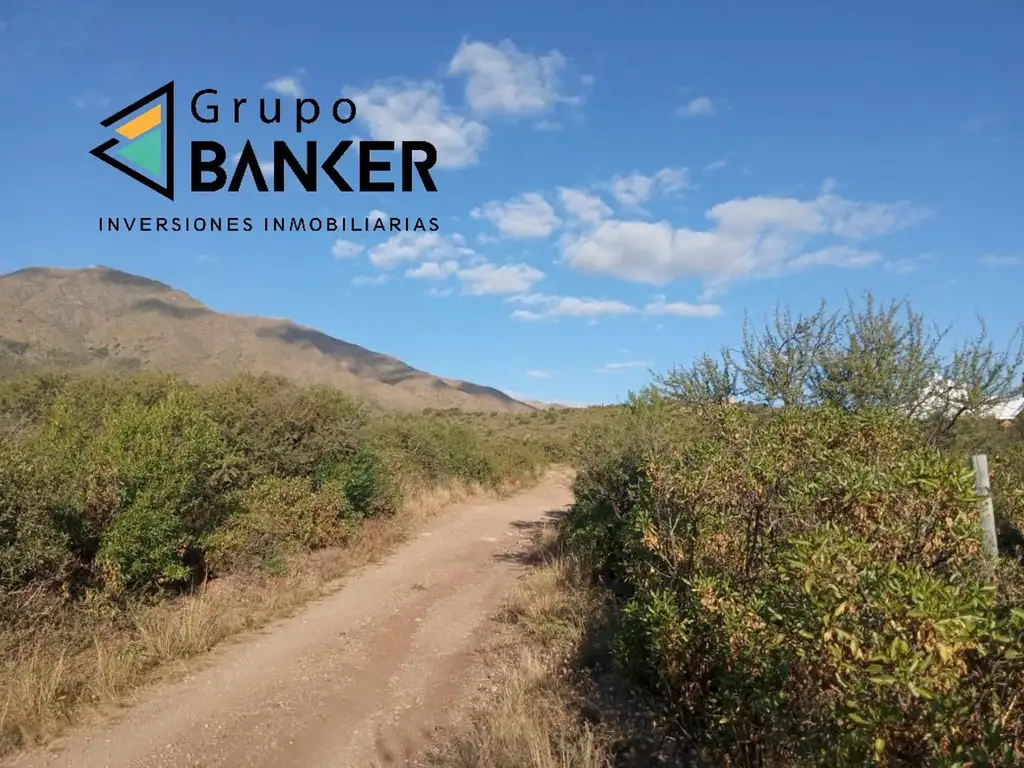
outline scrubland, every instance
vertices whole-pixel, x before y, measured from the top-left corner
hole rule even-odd
[[[508,493],[553,464],[574,466],[574,502],[567,515],[538,538],[535,570],[507,603],[502,644],[493,653],[502,684],[482,702],[469,725],[447,733],[424,760],[434,765],[543,768],[657,764],[791,766],[1004,766],[1024,764],[1024,419],[1001,425],[984,416],[987,408],[1019,390],[1022,358],[1019,334],[1003,349],[982,332],[956,346],[905,303],[879,304],[869,296],[844,308],[796,316],[782,308],[762,326],[747,324],[741,345],[659,375],[621,406],[500,416],[443,411],[398,415],[375,410],[331,389],[301,388],[278,379],[245,377],[202,387],[161,375],[40,374],[5,380],[0,386],[0,741],[4,751],[46,738],[67,723],[239,632],[295,609],[345,572],[384,553],[434,511],[469,493]],[[994,560],[983,550],[970,454],[988,454],[1001,553]]]
[[[619,410],[574,431],[571,452],[577,471],[573,509],[538,545],[540,566],[506,610],[508,643],[498,657],[508,681],[468,727],[450,735],[430,758],[436,764],[470,766],[702,765],[707,766],[1007,766],[1024,764],[1024,576],[1021,544],[1024,525],[1024,416],[1004,425],[984,417],[987,407],[1020,390],[1020,334],[1006,347],[994,344],[984,330],[956,346],[906,303],[880,304],[869,295],[842,309],[795,315],[781,308],[763,327],[747,323],[742,345],[657,376]],[[988,454],[1000,549],[997,561],[984,553],[969,455]]]
[[[373,409],[333,389],[300,387],[277,378],[244,376],[202,387],[159,373],[128,376],[51,372],[9,378],[0,382],[0,753],[43,740],[95,708],[124,699],[138,684],[175,671],[177,661],[205,652],[220,641],[298,608],[351,568],[378,558],[443,506],[473,494],[505,494],[536,479],[548,465],[566,460],[566,424],[590,417],[577,411],[546,411],[513,416],[437,411],[400,415]]]

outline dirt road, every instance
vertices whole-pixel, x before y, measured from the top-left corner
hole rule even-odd
[[[17,755],[2,765],[90,768],[211,768],[215,766],[283,768],[361,768],[375,764],[402,764],[396,756],[422,743],[426,730],[449,721],[458,705],[487,679],[480,651],[495,628],[492,619],[523,566],[530,530],[552,510],[564,508],[572,499],[564,479],[552,475],[537,487],[507,500],[461,504],[444,511],[421,533],[383,561],[350,577],[339,590],[258,634],[215,650],[197,672],[179,682],[153,688],[108,724],[73,731],[46,750]]]

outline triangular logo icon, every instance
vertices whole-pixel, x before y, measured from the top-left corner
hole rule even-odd
[[[170,200],[174,200],[174,82],[171,81],[103,120],[100,124],[108,128],[113,127],[118,137],[112,138],[91,150],[91,154]]]

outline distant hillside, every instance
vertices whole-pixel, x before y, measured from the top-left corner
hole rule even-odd
[[[281,375],[303,384],[328,384],[384,407],[409,411],[429,407],[481,411],[526,412],[535,409],[496,389],[458,380],[442,379],[411,367],[401,361],[286,320],[218,313],[184,293],[160,282],[108,268],[70,269],[35,267],[0,276],[0,375],[44,365],[66,368],[94,366],[123,371],[160,370],[178,373],[196,381],[211,381],[243,373]]]
[[[538,410],[560,410],[573,408],[575,406],[558,403],[529,400],[524,401],[528,405]]]

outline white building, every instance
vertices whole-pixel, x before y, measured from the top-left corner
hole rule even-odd
[[[989,411],[990,416],[1000,421],[1012,421],[1024,411],[1024,396],[1018,396],[992,407]]]
[[[930,394],[923,401],[920,410],[921,415],[928,415],[945,406],[951,410],[955,410],[957,401],[962,402],[968,397],[966,390],[952,382],[938,376]],[[1024,409],[1024,384],[1022,384],[1022,394],[984,408],[978,415],[1004,422],[1013,421]]]

